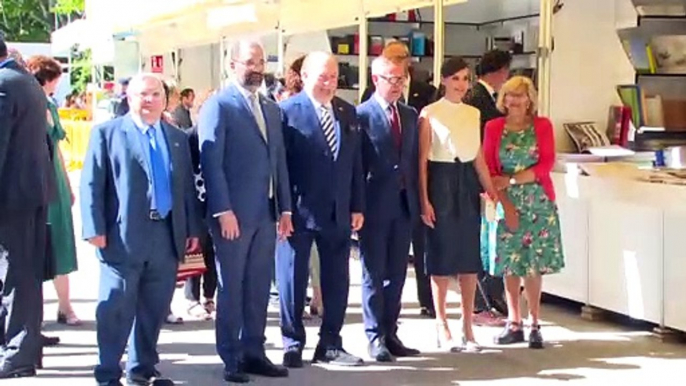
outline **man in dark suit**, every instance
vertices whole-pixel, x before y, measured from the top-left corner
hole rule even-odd
[[[82,172],[81,191],[81,206],[84,238],[97,248],[101,269],[99,299],[96,313],[99,359],[94,378],[103,386],[120,385],[121,370],[119,362],[128,343],[127,381],[129,385],[174,385],[171,380],[161,378],[155,367],[158,361],[156,346],[161,327],[166,317],[175,286],[178,264],[187,251],[198,249],[199,223],[188,142],[184,133],[161,120],[165,99],[161,80],[153,74],[141,74],[131,80],[129,90],[130,113],[93,128]]]
[[[195,95],[194,90],[187,88],[182,90],[180,94],[181,102],[179,105],[172,113],[174,120],[179,128],[184,129],[192,128],[193,124],[190,111],[192,108],[194,103]]]
[[[491,120],[504,115],[497,109],[496,104],[499,90],[509,77],[512,58],[508,52],[499,50],[493,50],[484,54],[476,68],[476,73],[478,77],[478,81],[468,93],[465,97],[464,102],[480,110],[481,114],[481,136],[483,140],[483,130],[486,123]]]
[[[283,102],[283,126],[294,207],[294,235],[288,239],[291,249],[277,255],[277,281],[280,295],[281,325],[284,347],[284,365],[288,367],[302,367],[302,351],[305,347],[306,335],[302,319],[308,281],[308,268],[312,243],[316,243],[319,252],[321,272],[321,284],[324,312],[320,334],[313,361],[346,366],[362,365],[362,360],[346,352],[343,348],[340,332],[344,323],[348,300],[349,282],[349,258],[351,242],[351,232],[360,230],[363,224],[364,200],[360,137],[355,108],[334,95],[337,88],[338,68],[336,60],[330,53],[316,52],[308,55],[301,70],[305,90]]]
[[[476,72],[479,79],[465,97],[465,103],[477,108],[481,113],[481,135],[482,141],[484,136],[484,127],[488,121],[503,116],[496,106],[499,90],[509,77],[512,58],[508,52],[499,50],[493,50],[484,54],[476,68]],[[501,324],[501,320],[492,315],[491,310],[493,309],[501,314],[507,314],[507,306],[504,299],[504,286],[502,278],[491,277],[486,271],[479,274],[480,290],[475,302],[475,313],[480,315],[476,320],[483,324]]]
[[[418,81],[412,77],[413,72],[410,53],[406,44],[400,41],[391,41],[384,49],[382,56],[405,63],[409,77],[405,84],[400,101],[412,107],[419,113],[427,105],[435,101],[437,89],[429,83]],[[415,273],[418,299],[420,307],[420,315],[434,319],[435,314],[430,280],[425,271],[425,258],[427,229],[418,214],[413,220],[412,246],[413,254],[413,262]],[[373,83],[363,94],[362,102],[367,101],[374,93],[375,89]]]
[[[2,337],[0,352],[0,378],[35,376],[35,365],[40,362],[42,347],[40,332],[43,308],[42,283],[44,274],[47,219],[47,206],[54,193],[54,182],[46,137],[47,120],[46,116],[47,106],[45,95],[34,77],[26,72],[15,60],[9,58],[6,44],[0,36],[0,243],[8,253],[6,265],[0,273],[0,279],[3,283],[1,312],[3,316]]]
[[[129,84],[131,78],[123,78],[119,80],[120,93],[114,107],[114,117],[120,117],[126,115],[129,111],[129,103],[127,95],[127,91]]]
[[[273,269],[278,219],[278,233],[283,239],[292,233],[290,188],[284,144],[281,129],[281,116],[279,106],[257,92],[264,77],[265,61],[264,50],[258,42],[238,41],[231,49],[231,66],[236,80],[227,88],[207,101],[202,107],[199,125],[201,167],[206,183],[208,208],[212,238],[215,244],[219,287],[217,302],[216,333],[217,350],[225,366],[224,377],[227,382],[245,383],[249,381],[246,373],[274,377],[288,376],[288,369],[273,364],[266,356],[264,346],[268,302]]]
[[[369,356],[379,362],[391,362],[393,358],[417,355],[419,351],[405,347],[397,335],[397,322],[401,309],[401,298],[407,272],[408,252],[412,236],[413,219],[419,216],[418,183],[418,115],[415,109],[399,102],[407,77],[404,62],[380,56],[372,62],[372,78],[377,90],[369,100],[358,106],[357,111],[363,139],[363,167],[366,182],[365,186],[366,200],[365,225],[360,234],[363,269],[363,312],[365,329],[369,342]]]

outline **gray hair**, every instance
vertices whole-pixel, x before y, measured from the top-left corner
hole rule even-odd
[[[333,58],[335,61],[335,57],[332,53],[323,51],[316,51],[308,54],[305,58],[301,69],[301,73],[305,72],[309,72],[313,65],[321,65],[327,62]]]
[[[128,88],[131,90],[136,90],[148,80],[154,80],[158,85],[161,90],[164,90],[164,84],[160,76],[154,73],[150,73],[146,72],[147,73],[140,73],[135,75],[130,79]]]
[[[260,48],[264,54],[264,48],[260,41],[255,39],[243,39],[232,42],[229,53],[231,60],[237,60],[241,53],[242,49],[253,48]]]
[[[396,63],[395,61],[390,58],[382,56],[374,58],[371,64],[371,73],[374,75],[378,75],[383,73],[385,69],[389,68],[391,66]],[[403,64],[397,63],[401,66]]]

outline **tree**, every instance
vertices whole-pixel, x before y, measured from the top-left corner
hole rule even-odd
[[[49,42],[52,28],[53,20],[50,8],[51,0],[0,0],[0,28],[4,33],[5,39],[9,41],[26,42]]]
[[[81,17],[85,11],[85,0],[57,0],[55,7],[54,7],[52,11],[59,15],[76,15],[77,17]]]

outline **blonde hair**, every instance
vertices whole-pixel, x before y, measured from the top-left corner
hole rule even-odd
[[[407,59],[410,55],[409,49],[406,43],[399,40],[392,40],[387,43],[382,52],[382,56],[388,58],[392,60],[402,60]]]
[[[524,76],[514,76],[507,81],[500,89],[496,105],[499,111],[501,111],[504,115],[508,113],[507,108],[504,104],[505,97],[509,93],[522,92],[526,94],[529,100],[529,107],[526,113],[531,116],[535,116],[537,112],[537,106],[538,100],[537,91],[531,79]]]

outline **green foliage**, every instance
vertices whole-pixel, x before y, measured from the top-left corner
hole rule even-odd
[[[91,82],[92,76],[92,63],[91,50],[89,49],[84,51],[78,52],[74,50],[72,58],[71,73],[71,85],[74,92],[80,93],[86,90],[87,85]]]
[[[84,13],[85,9],[85,0],[57,0],[55,7],[53,8],[53,12],[59,15],[76,15],[80,16]]]
[[[50,0],[0,0],[0,28],[3,32],[6,40],[20,42],[49,42],[53,23],[53,19],[50,9]]]

